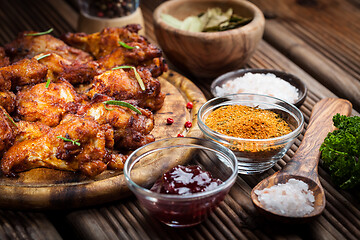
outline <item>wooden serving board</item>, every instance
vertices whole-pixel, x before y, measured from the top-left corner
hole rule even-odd
[[[66,209],[75,208],[100,204],[124,198],[130,194],[122,171],[105,171],[94,179],[90,179],[79,173],[42,168],[37,168],[19,174],[19,178],[7,178],[3,176],[0,177],[0,207],[4,208],[19,209]],[[188,79],[173,71],[169,71],[159,78],[162,87],[162,91],[166,94],[164,105],[161,110],[155,113],[155,127],[152,132],[157,140],[165,138],[175,137],[181,132],[184,136],[199,137],[203,135],[198,127],[196,115],[200,107],[206,100],[202,92]],[[164,168],[170,168],[176,165],[178,162],[164,162],[154,161],[142,167],[144,172],[144,181],[153,181]],[[186,109],[186,102],[193,101],[194,106],[192,110]],[[187,121],[192,121],[192,128],[186,129],[183,124]],[[173,125],[166,125],[166,119],[170,117],[174,119]]]

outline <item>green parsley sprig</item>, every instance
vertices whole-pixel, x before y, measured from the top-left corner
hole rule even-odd
[[[320,147],[321,155],[324,164],[328,169],[335,184],[344,189],[351,189],[356,187],[360,187],[360,117],[358,116],[349,117],[339,114],[333,115],[333,120],[334,126],[338,129],[329,133]]]

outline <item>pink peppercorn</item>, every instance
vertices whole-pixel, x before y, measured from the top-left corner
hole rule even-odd
[[[192,123],[189,121],[188,120],[185,124],[186,129],[187,128],[191,128],[192,127]]]
[[[174,123],[174,120],[171,118],[167,118],[167,125],[170,125]]]
[[[187,109],[192,109],[193,107],[193,103],[192,102],[188,102],[186,106]]]

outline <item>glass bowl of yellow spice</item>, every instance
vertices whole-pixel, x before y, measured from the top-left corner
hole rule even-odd
[[[199,127],[206,137],[224,145],[233,151],[237,158],[238,162],[238,172],[242,174],[254,174],[263,172],[272,167],[276,162],[282,158],[303,130],[304,122],[304,117],[300,110],[294,105],[280,99],[266,95],[241,93],[214,98],[208,101],[199,109],[198,116],[198,123]]]

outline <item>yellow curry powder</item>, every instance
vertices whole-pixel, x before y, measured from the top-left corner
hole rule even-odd
[[[292,131],[286,121],[282,119],[280,115],[274,112],[254,107],[239,105],[230,105],[221,107],[212,112],[205,121],[205,124],[214,131],[233,137],[251,139],[267,139],[277,137],[288,134]]]

